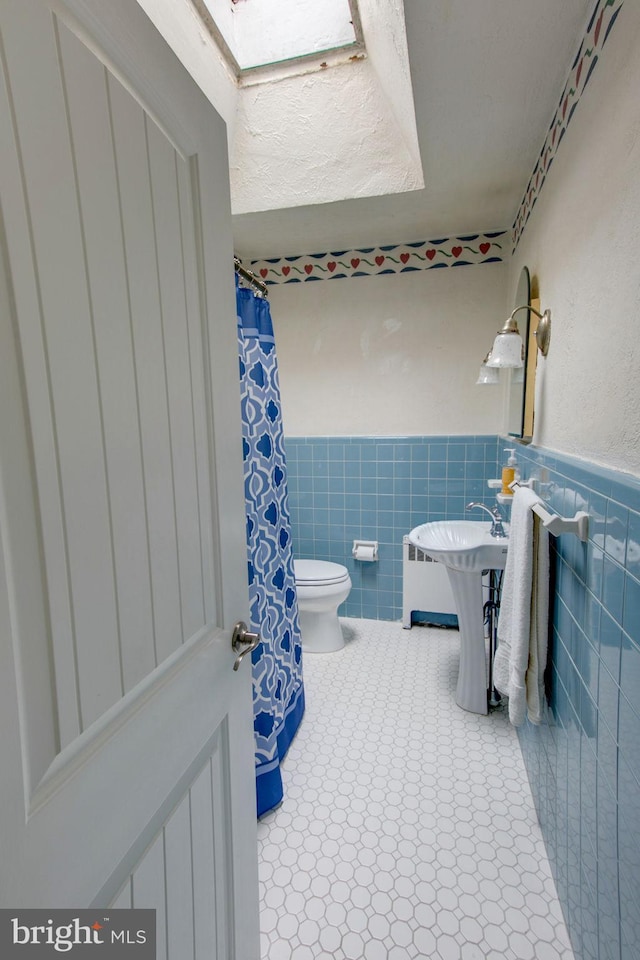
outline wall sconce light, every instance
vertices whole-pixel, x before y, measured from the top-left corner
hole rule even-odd
[[[525,304],[514,309],[495,339],[489,358],[486,362],[488,367],[509,368],[522,368],[524,351],[523,343],[518,329],[517,322],[514,318],[516,313],[521,310],[531,310],[540,320],[535,334],[537,341],[538,348],[545,357],[548,353],[551,317],[548,309],[542,314],[532,306]]]
[[[482,363],[476,383],[476,385],[497,385],[500,379],[498,369],[489,366],[488,362],[491,356],[491,351],[489,351]]]

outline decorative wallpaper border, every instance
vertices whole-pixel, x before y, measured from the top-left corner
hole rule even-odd
[[[537,161],[521,202],[513,227],[513,249],[515,249],[543,186],[547,175],[572,117],[598,61],[598,57],[605,44],[621,10],[624,0],[598,0],[588,24],[585,35],[571,67],[569,75]]]
[[[511,254],[511,243],[507,231],[498,231],[396,245],[389,245],[357,250],[294,256],[252,261],[250,270],[267,284],[303,282],[399,273],[503,261]]]

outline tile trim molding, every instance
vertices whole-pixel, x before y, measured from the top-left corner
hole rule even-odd
[[[255,260],[251,261],[251,270],[267,284],[293,283],[401,273],[466,265],[493,263],[508,260],[517,246],[542,189],[571,119],[598,62],[601,53],[622,9],[624,0],[597,0],[571,68],[539,155],[521,201],[511,229],[386,246]]]

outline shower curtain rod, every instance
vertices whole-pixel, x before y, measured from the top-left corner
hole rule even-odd
[[[266,284],[259,279],[250,271],[243,267],[240,260],[234,256],[234,267],[236,272],[253,286],[259,290],[263,296],[268,297],[268,289]]]

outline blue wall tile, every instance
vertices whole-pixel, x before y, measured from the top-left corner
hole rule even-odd
[[[555,739],[555,818],[541,824],[577,960],[635,960],[640,929],[640,897],[637,879],[640,869],[640,684],[640,483],[637,478],[531,447],[519,447],[517,455],[523,477],[541,481],[537,488],[554,509],[570,515],[585,508],[591,517],[587,547],[570,535],[551,540],[555,574],[553,594],[553,637],[551,703],[546,723],[552,725]],[[537,809],[544,805],[547,786],[540,782],[539,769],[549,740],[529,723],[518,729]]]
[[[630,512],[629,517],[626,563],[626,567],[630,574],[640,580],[640,514],[635,512]]]
[[[603,561],[603,574],[602,597],[603,606],[618,623],[622,624],[625,575],[624,569],[605,554]]]
[[[348,616],[396,620],[402,617],[402,538],[415,526],[428,520],[464,518],[465,504],[472,500],[493,498],[485,482],[496,475],[497,437],[457,437],[330,438],[286,438],[291,512],[295,554],[340,562],[349,568],[354,588],[339,613]],[[354,561],[351,552],[353,539],[378,540],[380,562],[369,564]]]
[[[625,579],[622,625],[629,634],[637,636],[640,623],[640,582],[633,577],[627,572]]]

